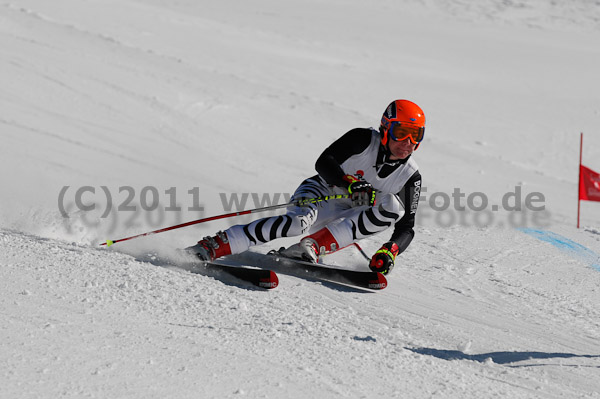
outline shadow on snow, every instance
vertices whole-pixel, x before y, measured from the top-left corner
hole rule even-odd
[[[406,347],[406,349],[418,354],[431,356],[445,360],[469,360],[483,363],[490,360],[497,364],[509,364],[527,360],[566,358],[600,358],[600,355],[580,355],[569,353],[537,352],[494,352],[470,355],[457,350],[447,350],[428,348],[414,348]],[[519,367],[534,366],[536,365],[518,365],[513,367]],[[600,366],[591,366],[599,368]]]

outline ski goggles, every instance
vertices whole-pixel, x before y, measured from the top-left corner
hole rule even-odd
[[[389,130],[390,136],[392,140],[397,141],[401,141],[407,139],[408,137],[413,144],[419,144],[423,140],[425,128],[399,122],[392,122],[391,126]]]

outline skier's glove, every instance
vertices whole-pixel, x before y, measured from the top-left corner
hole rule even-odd
[[[351,175],[346,175],[343,179],[349,183],[348,187],[348,191],[351,195],[352,205],[355,206],[367,205],[371,206],[375,205],[375,199],[376,193],[371,184],[364,180],[360,180],[355,177]]]
[[[399,249],[398,245],[394,242],[391,241],[384,244],[373,256],[370,261],[369,266],[372,271],[379,272],[385,275],[393,269],[396,256],[398,255]]]

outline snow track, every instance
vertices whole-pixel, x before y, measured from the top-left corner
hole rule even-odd
[[[511,240],[503,231],[461,231],[461,242],[501,238],[512,248],[485,259],[471,260],[460,246],[452,251],[439,231],[430,231],[447,249],[409,267],[399,266],[390,277],[390,287],[378,293],[348,290],[283,275],[276,291],[257,290],[230,278],[217,279],[138,261],[130,255],[5,231],[0,232],[3,327],[0,331],[0,351],[6,359],[0,372],[6,382],[0,390],[3,397],[114,396],[156,397],[173,395],[179,397],[229,397],[243,392],[253,397],[387,397],[424,396],[463,397],[500,395],[514,397],[575,397],[598,392],[600,313],[597,308],[599,272],[572,260],[523,262],[523,254],[546,250],[544,244],[516,236]],[[553,281],[558,267],[564,271],[562,281]],[[579,290],[570,290],[576,280]]]

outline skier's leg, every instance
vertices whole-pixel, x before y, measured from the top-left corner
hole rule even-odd
[[[357,208],[357,211],[345,218],[340,223],[332,223],[327,227],[338,244],[338,248],[342,248],[351,244],[356,241],[380,232],[390,227],[404,215],[405,211],[404,207],[397,195],[391,194],[387,194],[378,198],[378,205],[364,209]]]
[[[284,215],[263,218],[244,225],[236,225],[231,227],[224,232],[219,233],[213,237],[207,237],[194,246],[189,248],[190,252],[196,253],[200,258],[208,260],[246,251],[252,246],[263,244],[277,238],[298,236],[307,233],[317,218],[320,209],[324,206],[318,203],[300,207],[293,207]],[[292,200],[324,196],[329,194],[329,188],[319,178],[308,178],[301,184],[293,195]]]
[[[383,231],[389,227],[404,215],[404,208],[398,197],[392,193],[378,197],[379,205],[375,207],[361,207],[345,211],[338,215],[340,219],[330,223],[325,227],[305,237],[297,244],[287,249],[284,253],[290,256],[303,258],[310,261],[317,262],[320,255],[334,252],[351,244],[355,241]]]
[[[298,236],[304,234],[310,227],[316,218],[318,213],[316,207],[311,205],[306,207],[295,207],[284,215],[269,217],[257,220],[245,225],[239,225],[233,226],[225,231],[229,240],[231,248],[231,254],[235,254],[243,252],[247,250],[252,246],[266,243],[277,238]]]
[[[246,225],[241,225],[233,226],[226,230],[230,242],[232,254],[240,253],[246,251],[251,246],[263,244],[277,238],[286,237],[292,237],[306,234],[317,220],[321,214],[327,214],[330,207],[324,203],[320,202],[315,204],[311,204],[306,206],[289,208],[285,215],[270,217],[257,220]],[[296,190],[290,200],[295,201],[304,198],[315,198],[325,196],[331,194],[331,189],[318,176],[314,176],[303,181]]]

